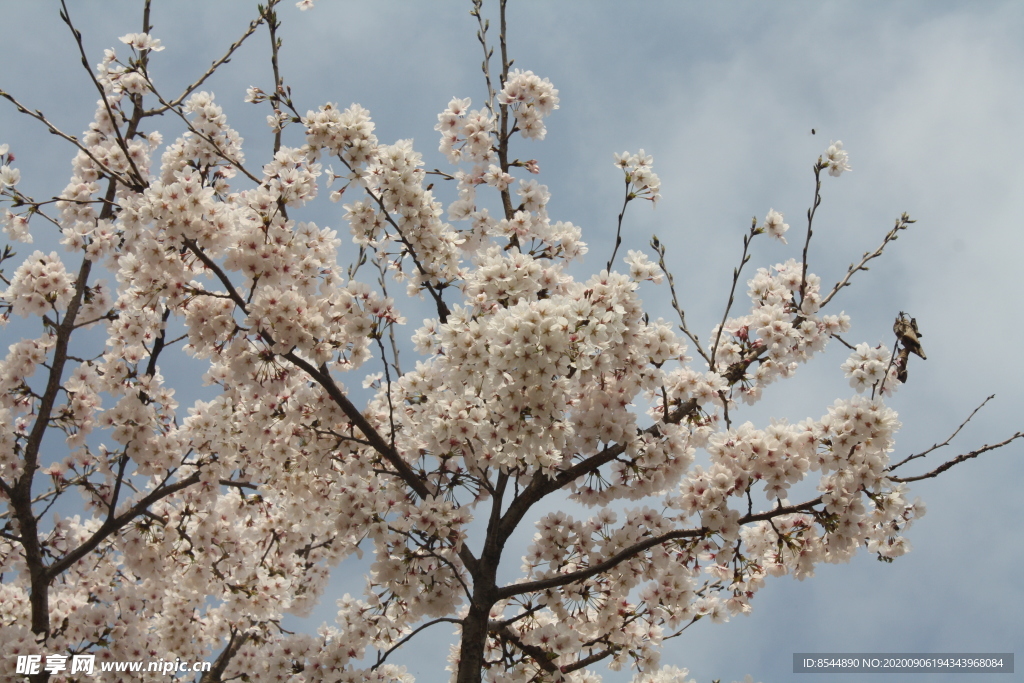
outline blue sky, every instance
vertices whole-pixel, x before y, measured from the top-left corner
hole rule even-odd
[[[621,175],[612,165],[612,153],[645,148],[662,180],[661,204],[628,207],[624,248],[644,248],[653,232],[666,242],[689,323],[705,338],[719,319],[748,222],[775,207],[790,222],[789,246],[756,242],[750,270],[799,256],[806,210],[813,196],[812,164],[834,138],[844,141],[854,172],[826,180],[810,253],[811,269],[831,285],[906,212],[919,222],[833,303],[854,318],[848,340],[892,344],[891,321],[901,309],[918,318],[929,360],[913,364],[909,383],[890,401],[903,421],[896,458],[943,440],[990,393],[998,396],[960,435],[947,456],[1000,440],[1022,427],[1020,263],[1024,250],[1024,166],[1024,5],[1012,2],[705,3],[513,2],[509,10],[508,41],[516,65],[549,78],[560,91],[561,107],[549,120],[545,142],[518,141],[515,156],[540,160],[542,182],[551,187],[551,218],[579,224],[592,252],[574,272],[582,277],[602,268],[609,255],[621,198]],[[699,623],[666,647],[663,662],[688,667],[700,681],[739,679],[748,672],[761,682],[790,680],[792,652],[1008,652],[1020,646],[1024,545],[1021,446],[1011,445],[912,488],[928,503],[929,514],[909,532],[915,551],[887,566],[864,554],[850,565],[823,566],[813,581],[774,580],[755,598],[753,615],[722,625]],[[301,112],[328,101],[370,108],[381,141],[413,138],[428,167],[446,168],[432,125],[453,95],[483,103],[480,51],[468,2],[321,1],[308,13],[283,4],[283,72]],[[5,24],[0,85],[71,133],[80,134],[92,117],[96,96],[57,12],[60,3],[0,1]],[[153,72],[169,94],[191,81],[237,37],[255,14],[255,2],[154,2],[153,33],[167,48],[154,57]],[[207,85],[246,140],[248,160],[262,163],[270,147],[263,110],[241,102],[247,86],[271,84],[266,33],[261,32]],[[24,190],[36,197],[60,192],[70,171],[71,148],[0,101],[0,138],[17,156]],[[835,398],[852,394],[838,369],[847,354],[837,344],[739,419],[820,417]],[[141,12],[136,2],[82,0],[69,4],[93,65],[113,46],[128,54],[116,37],[139,29]],[[400,658],[421,681],[442,680],[448,631],[438,626]],[[363,564],[339,566],[332,585],[340,592],[358,592]],[[322,200],[308,217],[347,234],[339,206]],[[665,289],[649,288],[643,294],[651,314],[672,317]],[[178,389],[183,400],[205,395],[197,380]],[[309,621],[332,620],[333,594]],[[168,120],[160,128],[169,142],[181,129]],[[0,333],[3,345],[15,342],[13,326]],[[601,671],[608,682],[629,680],[627,675]],[[424,317],[410,304],[409,320]]]

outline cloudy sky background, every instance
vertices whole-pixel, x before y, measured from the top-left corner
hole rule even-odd
[[[652,232],[666,243],[689,324],[705,338],[720,318],[748,222],[775,207],[791,226],[788,248],[763,238],[755,243],[750,269],[798,257],[813,189],[812,165],[833,138],[843,140],[854,172],[825,180],[810,256],[812,270],[831,286],[864,251],[873,250],[902,211],[919,221],[831,304],[853,316],[852,342],[892,343],[891,321],[901,309],[918,318],[929,360],[912,363],[910,381],[891,401],[904,423],[895,457],[901,458],[943,440],[989,393],[998,395],[946,451],[947,457],[1005,438],[1022,427],[1020,260],[1023,253],[1024,173],[1024,4],[967,2],[841,3],[512,2],[508,41],[517,66],[551,79],[562,97],[544,142],[515,141],[514,156],[537,159],[553,197],[549,214],[581,226],[592,253],[573,271],[581,278],[602,268],[609,255],[622,194],[621,173],[612,166],[612,152],[647,150],[662,181],[663,200],[654,210],[639,201],[628,208],[624,248],[645,248]],[[1013,652],[1024,632],[1020,567],[1024,561],[1021,446],[1015,444],[912,487],[929,505],[929,514],[909,533],[915,551],[888,566],[864,554],[850,565],[822,566],[813,581],[774,580],[755,598],[753,615],[722,625],[701,622],[665,647],[664,662],[686,667],[699,679],[789,680],[793,652]],[[283,72],[301,112],[327,102],[360,103],[372,112],[382,142],[412,137],[428,168],[445,167],[432,125],[453,95],[483,103],[480,52],[468,3],[350,2],[323,0],[309,13],[283,3]],[[79,134],[90,122],[97,97],[55,3],[0,0],[5,25],[0,85],[69,133]],[[176,94],[220,55],[255,15],[255,2],[154,2],[153,33],[168,48],[153,59],[152,71],[165,94]],[[268,36],[261,30],[207,86],[245,138],[249,166],[263,164],[271,147],[263,108],[241,103],[247,86],[270,87]],[[820,417],[835,398],[852,394],[838,367],[847,354],[838,344],[738,417],[763,425],[771,417]],[[72,149],[0,101],[0,139],[17,155],[24,191],[38,197],[59,193],[67,180]],[[129,54],[117,37],[141,27],[139,3],[88,0],[69,3],[93,65],[108,46]],[[438,625],[413,642],[400,660],[422,681],[442,680],[450,632]],[[298,629],[333,620],[333,601],[344,592],[359,593],[365,563],[339,566],[333,587],[312,619],[292,622]],[[323,197],[307,217],[347,235],[340,208]],[[672,318],[665,289],[649,288],[643,293],[652,315]],[[183,406],[208,393],[195,380],[178,388]],[[930,675],[927,681],[982,681],[982,676]],[[161,129],[169,142],[181,129],[168,119]],[[405,310],[414,324],[428,313],[411,304]],[[627,674],[600,671],[608,682],[628,681]],[[15,340],[12,326],[0,333],[3,347]],[[526,544],[533,532],[527,528],[515,541]],[[505,553],[517,571],[516,553]]]

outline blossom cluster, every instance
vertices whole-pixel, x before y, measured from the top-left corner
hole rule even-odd
[[[642,149],[634,155],[629,153],[615,154],[615,165],[623,170],[628,190],[627,195],[628,199],[637,198],[643,198],[655,203],[660,199],[660,178],[652,171],[653,158]]]
[[[442,134],[439,149],[445,155],[450,163],[456,163],[463,160],[481,163],[485,163],[495,159],[492,136],[495,131],[495,120],[493,114],[485,110],[469,110],[471,99],[453,98],[446,109],[438,115],[438,122],[434,128]]]
[[[826,151],[826,164],[830,175],[834,177],[840,176],[843,172],[851,170],[848,161],[848,152],[844,149],[842,141],[835,141],[830,144]]]
[[[752,305],[747,315],[727,319],[721,329],[716,328],[711,338],[717,375],[728,379],[739,399],[751,404],[760,399],[763,389],[778,379],[791,376],[799,366],[823,349],[832,335],[844,333],[850,329],[850,319],[844,312],[837,315],[817,315],[820,300],[820,278],[812,273],[805,273],[797,261],[791,259],[770,268],[760,268],[748,284],[748,292]],[[684,400],[694,393],[688,387],[694,376],[693,371],[683,367],[677,375],[683,383],[677,397]],[[801,291],[804,299],[798,301]]]
[[[8,288],[5,293],[5,297],[10,303],[15,314],[24,317],[31,315],[42,315],[51,309],[61,310],[66,308],[74,293],[74,277],[66,271],[64,264],[56,252],[45,254],[37,249],[16,270]]]
[[[159,39],[155,39],[146,33],[131,33],[119,38],[120,42],[124,43],[128,45],[139,52],[146,51],[160,52],[164,49]]]
[[[782,214],[778,213],[774,209],[770,209],[763,224],[762,229],[772,237],[779,240],[784,244],[787,244],[784,234],[789,229],[789,225],[783,222],[784,220]]]
[[[547,78],[541,78],[532,72],[517,69],[508,74],[504,85],[497,97],[499,104],[510,106],[515,117],[516,127],[524,138],[542,140],[547,135],[543,120],[559,107],[558,91]]]
[[[14,160],[14,156],[9,153],[9,144],[2,144],[0,147],[0,162],[7,162],[5,163],[0,163],[0,191],[9,188],[13,188],[20,180],[20,170],[10,167],[9,163]]]
[[[860,343],[855,349],[848,359],[841,367],[853,388],[859,393],[877,388],[884,393],[892,393],[899,385],[896,368],[889,350],[885,345],[879,345],[872,347],[865,343]]]

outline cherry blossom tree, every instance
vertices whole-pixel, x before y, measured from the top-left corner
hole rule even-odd
[[[659,648],[701,618],[719,622],[749,611],[768,576],[809,577],[820,563],[845,563],[861,548],[889,563],[909,550],[904,533],[926,509],[907,487],[1021,437],[1021,432],[940,463],[922,464],[933,450],[891,459],[899,422],[884,400],[924,366],[923,334],[915,318],[896,310],[892,346],[847,342],[852,322],[832,301],[915,222],[906,214],[831,286],[810,271],[808,255],[823,189],[851,168],[843,143],[834,140],[813,164],[813,201],[800,232],[772,207],[749,225],[719,324],[710,330],[692,330],[669,267],[669,246],[654,236],[646,252],[622,235],[633,206],[660,199],[660,181],[643,149],[613,156],[624,187],[616,240],[604,268],[583,280],[569,275],[568,264],[588,253],[580,227],[547,215],[550,195],[526,149],[543,138],[560,96],[550,80],[513,66],[506,43],[505,0],[499,0],[497,37],[474,0],[485,88],[481,105],[455,97],[436,119],[447,170],[428,170],[409,140],[380,141],[369,112],[358,105],[299,107],[279,65],[279,0],[269,0],[238,39],[182,92],[166,93],[149,72],[163,47],[153,34],[146,0],[140,27],[93,65],[63,0],[62,14],[99,98],[90,128],[79,137],[63,131],[19,93],[0,95],[75,149],[69,183],[58,195],[41,200],[21,192],[16,140],[0,146],[0,188],[8,246],[3,250],[2,320],[21,335],[0,363],[0,638],[5,667],[24,654],[94,654],[99,661],[154,659],[212,661],[201,681],[411,681],[391,656],[427,628],[455,628],[450,664],[452,681],[599,681],[598,667],[635,668],[637,682],[687,681],[685,670],[659,666]],[[270,87],[249,89],[247,102],[267,108],[273,154],[253,161],[206,83],[247,40],[264,31],[270,36]],[[757,426],[741,417],[771,383],[788,379],[831,342],[851,350],[841,369],[852,388],[815,418]],[[374,559],[363,596],[339,600],[337,622],[312,634],[289,634],[280,623],[285,614],[307,614],[322,597],[333,567],[365,551]],[[179,349],[200,362],[218,397],[180,409],[160,358]],[[345,235],[299,218],[323,189],[344,207]],[[750,271],[756,240],[796,234],[793,259]],[[643,282],[671,301],[677,320],[651,319],[638,296]],[[505,545],[524,524],[536,526],[533,542],[521,558]],[[420,299],[432,310],[422,324],[409,327],[401,309],[417,310]],[[27,246],[55,231],[65,253]],[[30,680],[78,680],[68,671],[40,670]],[[499,569],[519,562],[523,573],[514,583],[499,581]],[[559,510],[571,505],[588,510],[580,519]]]

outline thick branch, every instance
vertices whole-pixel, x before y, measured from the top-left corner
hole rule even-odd
[[[376,430],[338,386],[324,365],[318,368],[292,351],[280,355],[307,373],[316,383],[320,385],[342,410],[353,425],[362,432],[373,449],[392,465],[409,487],[422,499],[430,498],[433,494],[405,461]]]
[[[669,542],[686,538],[700,538],[712,532],[703,527],[698,529],[683,529],[648,538],[631,546],[626,548],[605,560],[588,568],[544,579],[508,585],[497,590],[497,600],[503,600],[519,595],[547,590],[584,580],[607,571],[651,548]],[[738,522],[740,526],[754,522],[769,520],[782,515],[809,511],[822,502],[820,497],[794,506],[778,507],[766,512],[745,515]]]
[[[39,452],[61,385],[61,380],[68,357],[68,349],[76,318],[82,303],[92,264],[88,259],[83,259],[75,284],[75,293],[69,304],[63,320],[56,330],[57,339],[55,345],[47,383],[36,412],[36,420],[26,442],[23,458],[23,470],[9,494],[10,502],[20,525],[20,532],[31,584],[30,594],[32,629],[37,635],[44,636],[49,634],[48,588],[51,576],[46,569],[38,534],[37,521],[32,509],[32,486],[35,474],[39,466]],[[115,186],[111,180],[111,189]]]
[[[135,518],[146,513],[153,504],[200,481],[199,472],[195,472],[187,478],[175,483],[160,487],[141,499],[122,514],[108,517],[99,529],[80,545],[47,568],[47,577],[50,581],[66,570],[73,564],[93,550],[108,537],[121,529]]]
[[[221,683],[223,680],[223,675],[232,659],[246,642],[252,637],[248,634],[241,634],[236,630],[232,629],[231,633],[227,644],[218,657],[210,671],[204,673],[200,679],[200,683]]]
[[[338,386],[325,366],[317,368],[310,362],[300,357],[293,350],[281,356],[307,373],[310,378],[322,387],[342,410],[351,423],[363,433],[368,444],[390,463],[408,486],[423,499],[430,498],[432,494],[423,480],[414,473],[411,468],[390,444],[382,437]],[[227,289],[229,296],[242,311],[247,313],[246,303],[224,271],[192,240],[186,240],[185,244],[216,276]],[[273,337],[266,331],[261,330],[260,334],[273,346]]]
[[[502,542],[509,537],[531,507],[537,502],[554,491],[558,490],[580,477],[592,473],[625,452],[626,444],[615,444],[552,477],[536,476],[524,492],[513,500],[497,528],[498,535]],[[690,399],[667,416],[663,423],[676,424],[697,410],[697,399]],[[655,436],[660,435],[659,422],[646,429],[643,433]]]
[[[560,668],[553,663],[554,654],[538,646],[528,644],[523,642],[521,638],[509,626],[505,626],[497,632],[498,636],[510,642],[517,648],[531,657],[542,670],[549,672],[560,672]]]

